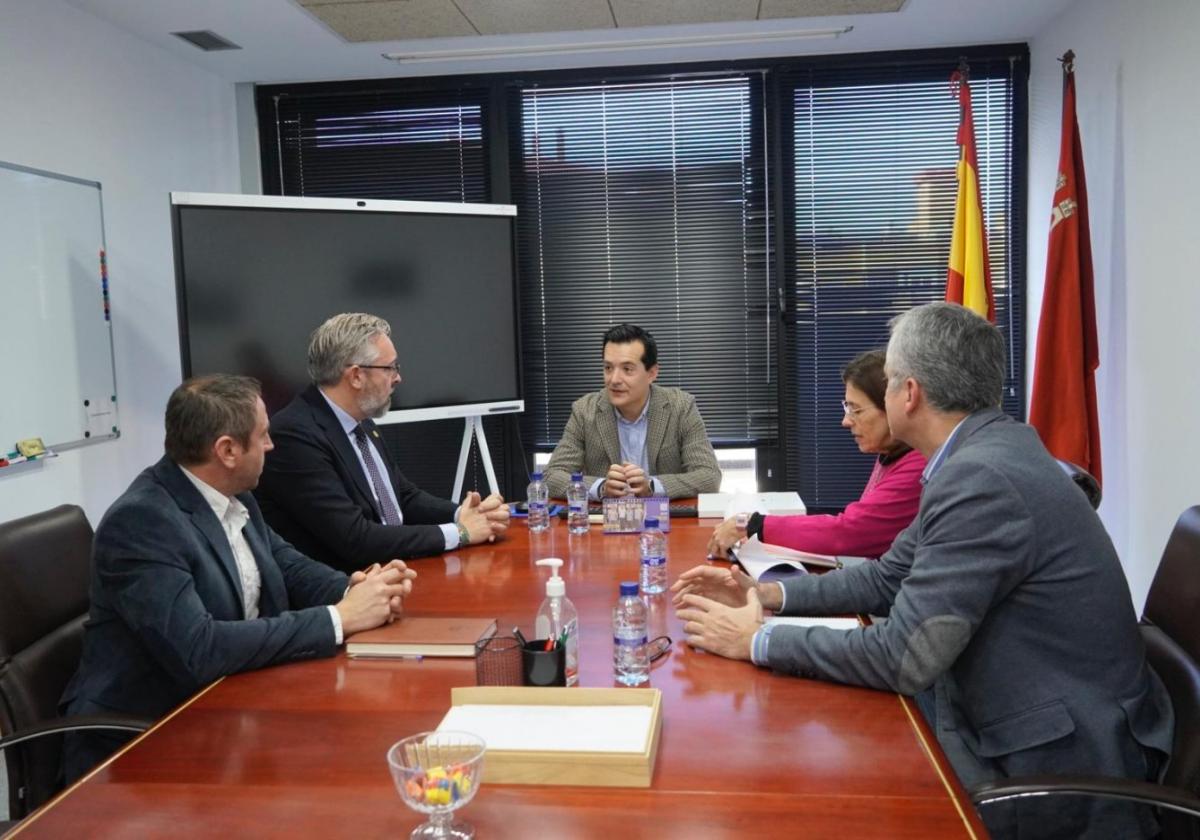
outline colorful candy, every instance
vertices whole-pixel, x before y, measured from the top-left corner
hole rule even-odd
[[[471,780],[469,775],[464,772],[461,765],[452,765],[448,767],[439,766],[430,769],[424,775],[412,778],[406,784],[406,791],[411,798],[431,806],[445,806],[458,801],[468,795],[471,789]]]

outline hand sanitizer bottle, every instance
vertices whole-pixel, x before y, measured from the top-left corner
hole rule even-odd
[[[535,639],[552,639],[565,646],[566,676],[566,686],[575,686],[578,681],[578,613],[573,604],[565,595],[565,581],[557,574],[564,561],[559,558],[547,558],[536,561],[537,565],[550,567],[551,575],[546,584],[546,597],[540,605],[535,618]]]

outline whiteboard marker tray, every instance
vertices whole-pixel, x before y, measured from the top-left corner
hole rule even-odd
[[[517,784],[650,787],[661,730],[661,693],[658,689],[596,688],[459,687],[451,689],[451,708],[438,728],[468,731],[481,736],[488,745],[483,768],[484,782]]]

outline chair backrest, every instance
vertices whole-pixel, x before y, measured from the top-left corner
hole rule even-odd
[[[1102,492],[1099,482],[1088,471],[1077,465],[1060,459],[1056,459],[1060,466],[1071,479],[1084,493],[1094,510],[1098,508],[1102,500]]]
[[[1179,518],[1171,534],[1152,583],[1143,614],[1143,636],[1146,641],[1148,660],[1167,688],[1175,711],[1174,752],[1163,776],[1163,783],[1188,790],[1200,796],[1200,505],[1188,509]],[[1160,819],[1165,840],[1200,840],[1200,821],[1164,811]]]
[[[1177,521],[1165,547],[1149,591],[1143,613],[1144,620],[1159,627],[1180,645],[1195,661],[1200,661],[1200,506],[1194,506],[1184,511]]]
[[[9,732],[57,717],[57,707],[66,685],[78,666],[82,651],[83,626],[89,605],[88,591],[93,532],[81,507],[64,504],[54,509],[0,524],[0,731]],[[4,753],[8,773],[10,817],[20,818],[58,791],[62,748],[61,736],[50,736],[10,747]]]

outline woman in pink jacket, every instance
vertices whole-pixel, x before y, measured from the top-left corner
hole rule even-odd
[[[877,557],[885,552],[899,532],[909,525],[917,513],[921,488],[920,479],[926,462],[919,452],[892,438],[884,406],[886,379],[883,372],[885,352],[877,350],[861,354],[843,367],[842,376],[845,387],[844,414],[841,425],[851,431],[861,452],[878,455],[876,463],[860,499],[846,507],[843,513],[836,515],[764,516],[760,514],[739,514],[724,521],[714,531],[708,546],[710,556],[724,556],[728,548],[743,539],[757,535],[762,542],[818,554]]]

